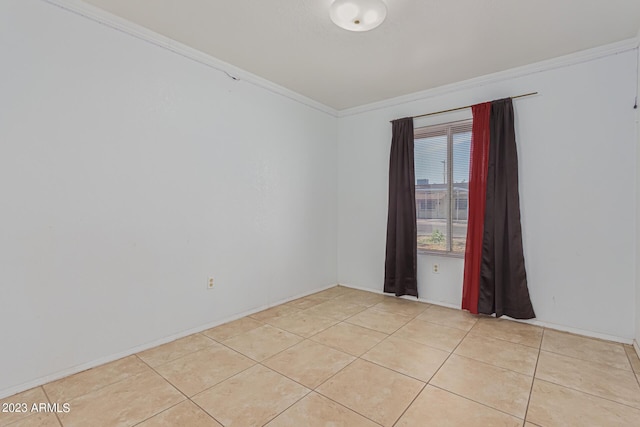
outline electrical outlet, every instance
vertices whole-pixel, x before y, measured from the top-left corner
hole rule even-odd
[[[209,289],[213,289],[214,287],[214,279],[213,277],[209,277],[208,279],[207,288]]]
[[[439,265],[438,264],[434,264],[433,263],[432,268],[433,273],[439,274],[438,273],[440,272],[439,267]]]

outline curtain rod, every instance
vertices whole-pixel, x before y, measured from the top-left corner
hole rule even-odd
[[[470,108],[474,105],[469,105],[461,107],[455,108],[439,111],[415,116],[411,117],[414,119],[443,113],[456,111]],[[511,99],[515,99],[519,98],[526,97],[538,94],[538,92],[533,92],[529,93],[516,96],[511,97]]]

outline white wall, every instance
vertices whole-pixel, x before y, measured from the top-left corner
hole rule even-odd
[[[640,188],[631,104],[635,83],[635,52],[629,52],[563,68],[541,72],[338,119],[244,81],[234,82],[220,72],[123,33],[37,0],[4,0],[0,6],[0,324],[4,325],[0,355],[0,396],[155,343],[337,282],[380,291],[383,277],[390,119],[537,90],[540,96],[516,101],[524,240],[531,295],[540,321],[587,332],[628,339],[640,336],[640,276],[635,267],[640,224],[634,216]],[[461,259],[419,256],[420,297],[455,307],[460,303],[463,264]],[[204,289],[209,274],[216,278],[215,290]],[[459,120],[459,115],[440,115],[437,121]],[[433,262],[440,264],[440,274],[430,273]]]
[[[539,95],[514,101],[519,159],[521,205],[524,246],[530,293],[538,322],[589,334],[629,340],[634,336],[636,163],[633,99],[635,91],[635,51],[627,51],[590,61],[464,88],[441,95],[353,114],[340,119],[338,130],[339,211],[338,226],[338,278],[340,283],[380,291],[383,283],[388,181],[388,161],[391,132],[389,120],[536,91]],[[418,273],[420,298],[442,304],[460,306],[464,262],[460,259],[420,255]],[[445,122],[460,119],[459,115],[441,114],[436,119]],[[440,263],[440,274],[432,274],[430,265],[435,262]]]
[[[636,323],[635,332],[635,347],[640,357],[640,106],[636,110],[636,134],[637,138],[636,153],[636,252],[635,256],[636,274],[636,302],[635,319]],[[640,101],[640,67],[637,67],[638,75],[637,74],[636,99]],[[636,52],[638,63],[640,63],[640,46]],[[640,42],[640,29],[637,37]]]
[[[209,67],[39,0],[4,0],[0,4],[0,321],[3,327],[0,357],[0,398],[48,378],[121,355],[154,342],[336,283],[336,123],[336,118],[243,81],[236,82]],[[207,276],[215,276],[216,289],[206,290]]]

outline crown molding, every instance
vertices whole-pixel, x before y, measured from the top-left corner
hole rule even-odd
[[[590,61],[639,48],[640,42],[640,29],[636,37],[610,44],[531,64],[417,92],[351,108],[340,110],[335,109],[249,72],[164,36],[79,0],[40,0],[70,12],[152,44],[209,67],[217,71],[246,82],[337,118],[359,114],[421,100],[519,77]]]
[[[345,117],[426,99],[458,91],[465,90],[520,77],[591,61],[632,50],[638,49],[640,40],[640,31],[638,37],[632,38],[559,57],[522,66],[454,83],[377,102],[338,111],[338,117]]]
[[[79,0],[40,0],[72,13],[126,34],[194,61],[227,75],[231,78],[237,79],[261,88],[337,118],[339,114],[337,110],[291,90],[221,60],[136,24]]]

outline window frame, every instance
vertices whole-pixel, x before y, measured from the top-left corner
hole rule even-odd
[[[449,208],[447,212],[446,225],[446,250],[428,249],[417,249],[418,254],[425,254],[450,257],[459,258],[464,258],[464,252],[453,252],[453,212],[455,208],[456,200],[453,195],[454,186],[453,177],[454,168],[453,161],[453,135],[459,133],[472,132],[473,119],[465,119],[451,122],[422,126],[414,129],[414,146],[416,140],[421,139],[446,135],[447,137],[446,173],[447,179],[447,192],[449,199]],[[467,222],[468,220],[468,198],[467,200]],[[416,211],[416,222],[418,220]]]

